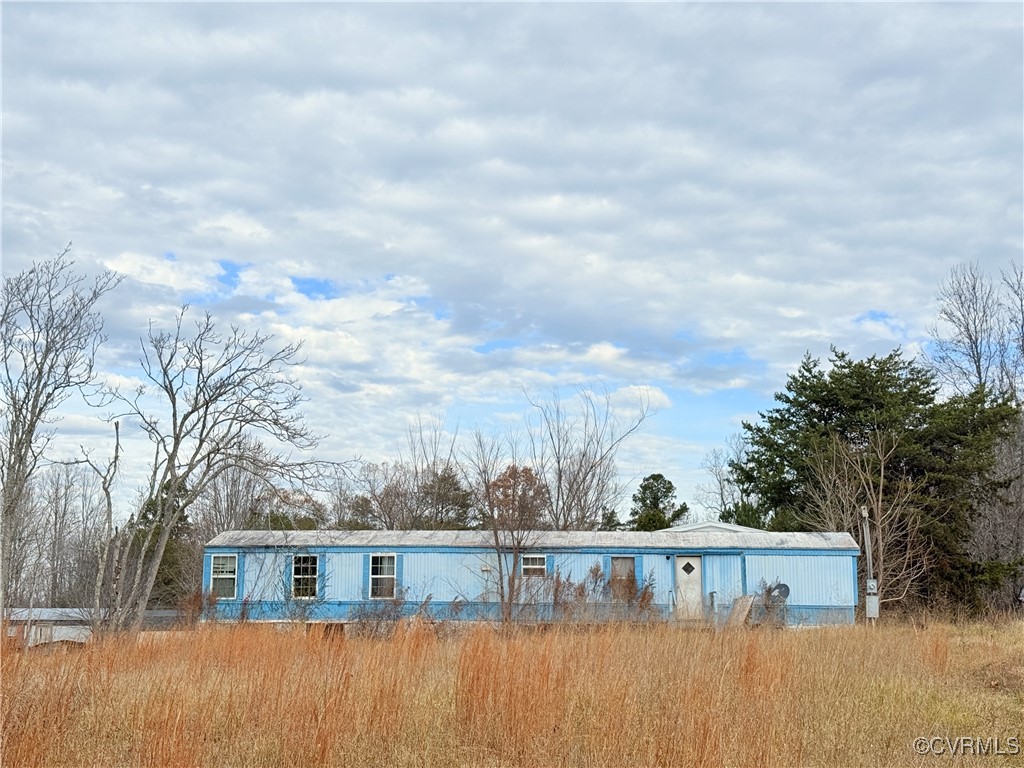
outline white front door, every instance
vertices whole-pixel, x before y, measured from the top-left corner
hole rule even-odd
[[[700,620],[704,618],[704,612],[702,582],[702,561],[700,556],[677,556],[675,560],[675,618],[683,620]]]

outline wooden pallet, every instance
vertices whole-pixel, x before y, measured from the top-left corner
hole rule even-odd
[[[738,628],[744,626],[752,608],[754,597],[753,595],[743,595],[734,600],[732,608],[725,626],[727,628]]]

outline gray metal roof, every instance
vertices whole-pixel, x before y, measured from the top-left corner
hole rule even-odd
[[[31,608],[10,608],[8,619],[13,622],[29,622],[27,621],[54,623],[60,622],[69,623],[87,623],[90,615],[90,609],[84,608],[62,608],[35,607]]]
[[[93,609],[84,607],[76,608],[23,607],[16,607],[9,610],[8,620],[13,623],[26,623],[30,622],[39,623],[66,624],[89,624]],[[181,612],[174,609],[147,609],[144,614],[144,625],[170,625],[181,619]]]
[[[631,550],[654,549],[676,550],[757,549],[860,550],[855,541],[849,533],[774,532],[750,529],[732,531],[712,530],[666,530],[651,532],[537,531],[519,534],[529,549],[627,549]],[[207,547],[244,548],[277,547],[346,547],[381,550],[410,547],[425,548],[489,548],[493,546],[493,535],[487,531],[381,531],[377,530],[343,531],[332,530],[294,531],[243,530],[223,532],[209,542]]]

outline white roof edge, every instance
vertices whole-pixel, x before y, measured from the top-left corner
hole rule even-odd
[[[851,535],[844,532],[773,532],[756,529],[724,530],[716,527],[702,530],[669,529],[652,532],[545,531],[525,532],[522,539],[525,547],[532,549],[560,549],[564,548],[601,549],[784,549],[859,551],[859,547]],[[486,549],[493,546],[492,533],[485,531],[388,531],[373,530],[351,531],[326,530],[308,531],[281,531],[252,530],[223,532],[206,544],[211,548],[312,547],[348,547],[370,549],[393,547],[433,547]]]

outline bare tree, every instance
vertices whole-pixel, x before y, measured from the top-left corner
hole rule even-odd
[[[650,412],[648,400],[643,392],[638,395],[635,413],[622,421],[614,411],[610,392],[606,390],[599,392],[582,387],[577,390],[577,402],[575,407],[563,403],[556,391],[548,402],[529,399],[535,419],[529,426],[528,433],[531,444],[531,463],[548,490],[547,516],[549,526],[559,530],[592,530],[600,524],[603,510],[615,507],[624,490],[617,480],[616,455],[623,443],[642,426]]]
[[[39,483],[43,525],[47,580],[45,604],[54,607],[80,607],[82,594],[78,580],[88,546],[82,547],[94,535],[94,521],[100,516],[99,489],[92,474],[78,462],[61,462],[50,465],[41,475]]]
[[[206,542],[223,531],[243,529],[252,521],[267,513],[268,503],[268,490],[266,481],[256,472],[257,463],[245,467],[244,456],[251,452],[257,457],[264,451],[254,439],[249,447],[239,446],[239,464],[227,468],[208,484],[205,491],[197,497],[192,509],[193,531],[199,542]]]
[[[88,468],[76,462],[60,464],[61,483],[67,482],[72,489],[70,534],[59,552],[62,588],[58,593],[54,605],[81,608],[86,608],[92,604],[93,591],[90,585],[94,582],[98,561],[97,552],[102,540],[102,530],[104,510],[104,498],[99,478]]]
[[[813,481],[808,493],[811,506],[800,520],[816,530],[849,532],[864,547],[860,523],[862,507],[868,509],[875,570],[881,602],[899,602],[914,593],[927,571],[927,548],[921,535],[921,515],[912,503],[916,488],[914,482],[898,469],[895,458],[900,443],[897,435],[875,431],[870,433],[865,446],[855,447],[834,435],[818,444],[809,459]]]
[[[6,582],[13,571],[12,554],[13,536],[19,516],[31,508],[22,499],[53,435],[47,427],[55,421],[55,411],[73,392],[93,383],[95,351],[104,340],[101,317],[95,308],[98,301],[121,281],[121,277],[105,270],[91,282],[75,271],[69,244],[57,257],[33,264],[29,270],[4,279],[0,299],[0,341],[2,345],[2,380],[0,386],[0,482],[3,491],[0,507],[0,608],[9,608]]]
[[[394,462],[363,463],[352,477],[337,485],[334,492],[335,516],[342,527],[377,528],[395,530],[426,530],[466,528],[469,524],[471,494],[461,483],[461,471],[456,460],[454,437],[443,436],[437,425],[426,425],[419,419],[416,425],[409,428],[407,453]]]
[[[1007,353],[1004,359],[1003,379],[1013,385],[1013,394],[1019,404],[1024,393],[1024,265],[1013,261],[1009,270],[1002,273],[1002,287],[1001,306],[1004,313],[1008,338]]]
[[[502,437],[485,434],[477,429],[464,456],[463,464],[466,485],[471,489],[480,527],[489,533],[495,558],[487,565],[494,568],[493,585],[497,594],[502,622],[513,621],[523,596],[523,557],[537,539],[539,522],[547,505],[547,489],[532,469],[521,465],[517,438],[511,434]]]
[[[358,515],[356,505],[360,497],[356,489],[352,473],[345,468],[335,473],[332,485],[328,493],[329,528],[345,530],[357,530],[369,527]]]
[[[1012,608],[1024,587],[1024,412],[1018,416],[1013,430],[996,446],[995,465],[992,472],[996,493],[986,495],[979,504],[973,519],[969,549],[973,559],[980,562],[999,563],[1010,569],[1009,577],[989,596],[990,604],[998,608]]]
[[[12,515],[5,532],[7,537],[7,559],[8,579],[6,585],[8,599],[11,607],[19,605],[34,606],[44,602],[46,594],[46,522],[38,480],[34,479],[27,484],[20,497],[16,516]]]
[[[1004,346],[1005,338],[997,286],[982,272],[976,262],[957,265],[939,291],[939,319],[949,331],[948,336],[941,333],[938,327],[933,327],[932,334],[936,341],[933,364],[949,383],[960,391],[970,391],[981,385],[991,386],[999,376],[1005,352]]]
[[[118,602],[121,592],[116,592],[111,600],[111,594],[105,594],[104,585],[108,581],[116,585],[120,582],[122,551],[118,540],[119,532],[114,526],[113,501],[113,490],[120,464],[120,422],[114,422],[114,447],[112,457],[102,466],[95,462],[89,453],[85,454],[84,461],[95,473],[100,481],[103,504],[103,520],[101,532],[97,544],[97,563],[90,619],[95,632],[103,628],[107,625],[107,614],[116,613],[120,608]],[[114,560],[111,565],[112,555]]]
[[[733,467],[744,462],[748,445],[743,434],[735,434],[729,437],[724,448],[716,448],[709,452],[701,464],[708,476],[707,482],[699,484],[696,489],[697,500],[718,519],[725,519],[734,516],[737,509],[756,506],[756,501],[748,495],[736,480]]]
[[[989,392],[1010,398],[1021,409],[1024,403],[1024,264],[1011,262],[998,281],[983,273],[976,263],[957,266],[940,292],[940,323],[930,329],[936,351],[932,356],[932,365],[952,387],[963,394],[983,385]],[[1005,579],[1001,591],[991,596],[996,604],[1011,605],[1024,584],[1024,513],[1024,419],[1023,414],[1018,417],[1016,428],[1009,431],[996,447],[994,477],[991,487],[996,491],[980,497],[971,520],[970,550],[974,558],[1007,569],[1017,577]]]
[[[350,514],[359,527],[390,530],[406,530],[415,528],[417,514],[414,472],[409,466],[400,462],[378,464],[370,462],[361,464],[353,479],[356,495],[351,501]]]
[[[468,526],[471,504],[471,494],[460,482],[461,471],[458,466],[456,455],[457,428],[452,434],[444,431],[445,417],[440,416],[431,419],[417,418],[414,424],[410,424],[407,431],[407,455],[399,459],[410,470],[415,509],[412,524],[415,528],[435,530],[464,528]]]
[[[220,334],[210,314],[195,322],[192,333],[185,326],[187,306],[177,316],[173,332],[150,331],[143,345],[142,370],[157,396],[150,399],[144,386],[131,393],[108,391],[107,396],[122,409],[118,416],[138,423],[153,445],[153,459],[144,503],[112,539],[115,572],[102,574],[109,609],[105,620],[111,629],[139,628],[172,530],[192,504],[225,472],[236,467],[283,484],[317,484],[323,476],[325,466],[322,462],[294,460],[287,449],[313,449],[319,441],[306,425],[299,409],[303,401],[298,383],[287,375],[287,369],[298,363],[299,345],[271,348],[272,337],[232,326],[227,334]],[[253,440],[256,434],[282,447],[277,451]],[[138,553],[133,563],[126,562],[131,552]]]
[[[1024,379],[1024,267],[1012,262],[1009,271],[1003,271],[998,281],[983,272],[975,261],[954,267],[939,293],[939,322],[929,329],[933,339],[932,366],[947,383],[960,393],[967,393],[983,385],[991,392],[1017,397]]]

